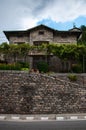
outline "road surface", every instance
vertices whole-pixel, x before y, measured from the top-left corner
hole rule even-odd
[[[6,121],[0,121],[0,130],[86,130],[86,121],[84,120],[80,121],[40,121],[26,122],[20,122]]]

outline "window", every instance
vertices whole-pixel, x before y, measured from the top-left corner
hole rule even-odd
[[[44,35],[44,31],[39,31],[39,35]]]
[[[17,35],[18,39],[19,38],[23,37],[23,35]]]
[[[63,38],[67,38],[67,35],[65,34],[61,34],[62,39]]]
[[[34,41],[33,44],[37,46],[40,45],[45,44],[49,44],[49,42],[47,41]]]
[[[25,44],[25,42],[14,42],[16,45],[21,44]]]

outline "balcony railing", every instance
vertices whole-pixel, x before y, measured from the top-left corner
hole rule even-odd
[[[45,49],[40,50],[38,49],[33,49],[29,51],[29,55],[46,55],[47,54],[47,50]]]

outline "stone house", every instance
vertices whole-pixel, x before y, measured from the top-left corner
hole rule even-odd
[[[74,28],[67,31],[59,31],[44,25],[40,25],[38,26],[37,26],[27,30],[17,31],[4,31],[4,33],[9,41],[9,44],[19,44],[26,43],[32,45],[41,45],[42,43],[47,44],[53,43],[54,44],[65,44],[63,43],[70,44],[77,44],[78,39],[79,39],[81,34],[81,30],[75,27]],[[33,68],[37,68],[37,64],[39,61],[43,61],[48,62],[50,69],[50,70],[60,72],[58,71],[67,70],[65,69],[69,70],[70,69],[70,65],[67,64],[69,63],[62,63],[60,59],[54,56],[47,56],[47,61],[46,58],[45,54],[41,53],[42,54],[36,53],[29,53],[28,57],[28,62],[30,63],[30,67]]]

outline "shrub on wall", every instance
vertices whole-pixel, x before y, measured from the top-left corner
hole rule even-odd
[[[29,64],[27,63],[22,63],[24,62],[20,63],[16,63],[12,64],[1,63],[0,66],[0,70],[19,70],[28,71],[29,69]]]
[[[68,77],[69,80],[72,81],[77,81],[77,76],[74,74],[69,74]]]
[[[82,68],[81,64],[73,64],[72,67],[72,71],[75,73],[81,73],[82,72]]]
[[[21,66],[23,68],[29,68],[29,63],[25,62],[18,62]]]
[[[20,64],[16,63],[17,64],[0,64],[0,70],[21,70],[21,68]]]
[[[48,72],[48,68],[49,68],[47,63],[42,61],[40,62],[39,63],[38,61],[37,68],[40,72],[44,72],[44,73]]]

